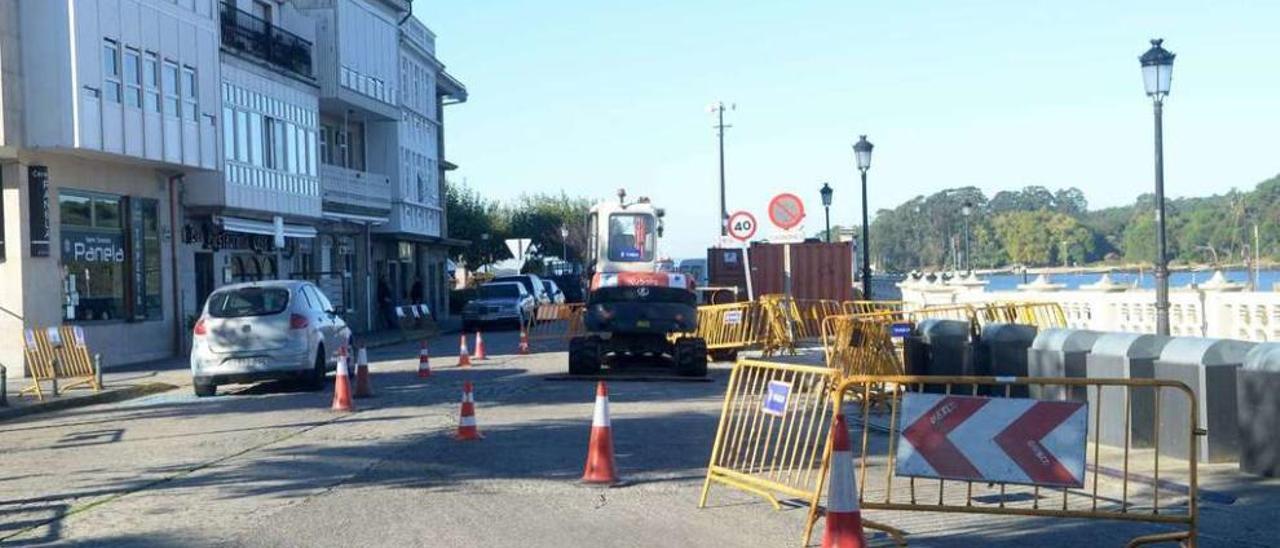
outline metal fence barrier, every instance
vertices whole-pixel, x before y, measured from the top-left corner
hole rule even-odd
[[[744,350],[761,343],[765,329],[763,311],[758,302],[741,302],[726,304],[700,306],[697,310],[697,331],[691,335],[704,339],[709,352]]]
[[[717,483],[759,495],[780,510],[779,495],[813,500],[819,492],[821,483],[818,473],[826,446],[831,416],[829,395],[836,377],[832,370],[818,366],[779,364],[743,358],[735,364],[729,380],[707,472],[698,507],[705,507],[712,484]]]
[[[1191,390],[1181,382],[1152,379],[1122,379],[955,377],[856,375],[841,379],[832,395],[833,402],[848,402],[841,411],[858,427],[854,436],[855,476],[862,510],[917,511],[1133,521],[1182,527],[1179,531],[1142,535],[1130,540],[1129,546],[1161,542],[1183,541],[1193,547],[1197,541],[1198,513],[1197,444],[1204,431],[1198,426],[1196,400]],[[912,430],[917,424],[908,425],[903,402],[908,392],[924,392],[926,388],[940,388],[935,397],[959,400],[982,393],[995,393],[994,401],[1007,398],[1015,387],[1065,387],[1067,392],[1084,392],[1092,404],[1083,423],[1080,478],[1066,486],[1046,486],[1043,481],[993,481],[982,479],[938,479],[897,473],[898,459],[919,459],[919,455],[904,451],[904,430]],[[1153,425],[1157,436],[1183,436],[1191,442],[1185,460],[1162,458],[1158,450],[1133,448],[1127,441],[1122,448],[1106,447],[1099,440],[1100,425],[1105,421],[1123,421],[1126,431],[1131,428],[1129,408],[1136,394],[1149,393],[1155,402]],[[825,484],[830,463],[830,448],[828,444],[804,533],[806,545],[819,515],[819,496]],[[1161,430],[1161,410],[1189,412],[1184,431]],[[949,409],[940,404],[916,420],[944,420]],[[1118,400],[1102,395],[1117,391],[1124,404],[1115,409],[1100,402]],[[888,385],[887,399],[873,395]],[[1062,404],[1040,400],[1019,399],[1023,402]],[[1032,454],[1043,463],[1047,457],[1041,453]]]
[[[24,355],[32,381],[31,386],[21,389],[20,395],[34,393],[39,400],[45,399],[42,382],[49,381],[52,386],[52,394],[56,396],[61,391],[85,385],[97,392],[101,389],[99,360],[91,355],[85,340],[83,329],[78,326],[62,326],[59,327],[24,329]],[[71,380],[60,389],[58,382],[64,379]]]
[[[980,328],[991,323],[1010,323],[1036,326],[1040,330],[1051,328],[1067,328],[1066,314],[1058,303],[1040,302],[1016,303],[987,303],[983,306],[974,307],[974,320]]]
[[[569,304],[540,304],[532,315],[528,316],[523,327],[527,336],[530,341],[545,340],[567,340],[575,336],[582,335],[585,331],[583,320],[586,307],[581,303]]]

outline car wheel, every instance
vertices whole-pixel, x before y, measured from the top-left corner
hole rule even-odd
[[[675,369],[677,375],[689,377],[704,377],[707,373],[707,351],[704,339],[691,337],[685,337],[677,340],[674,351]]]
[[[574,375],[595,375],[600,372],[602,363],[602,342],[594,337],[575,337],[570,340],[569,351],[569,374]]]
[[[216,395],[217,385],[211,382],[195,382],[193,384],[194,392],[197,397],[211,397]]]
[[[318,391],[323,389],[326,377],[327,369],[324,348],[321,346],[317,348],[315,362],[306,382],[306,388],[311,391]]]

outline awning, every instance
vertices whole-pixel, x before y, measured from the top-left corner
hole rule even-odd
[[[228,231],[271,236],[275,236],[275,228],[272,222],[254,220],[235,217],[221,216],[220,220],[223,228]],[[315,238],[317,234],[316,229],[307,225],[284,224],[283,228],[284,236],[295,238]]]
[[[388,223],[389,219],[385,217],[372,216],[333,212],[323,212],[322,216],[326,219],[338,221],[351,222],[373,225],[380,225]]]

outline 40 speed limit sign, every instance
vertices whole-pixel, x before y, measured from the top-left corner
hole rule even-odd
[[[739,211],[734,213],[729,217],[728,224],[729,235],[737,240],[745,242],[751,239],[757,231],[757,223],[755,217],[747,211]]]

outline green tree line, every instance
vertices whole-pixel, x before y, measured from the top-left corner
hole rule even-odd
[[[486,198],[469,186],[448,183],[446,195],[446,211],[449,238],[468,241],[468,245],[455,249],[453,258],[474,269],[496,262],[512,258],[503,241],[514,238],[529,238],[535,251],[530,254],[530,262],[540,264],[542,258],[569,255],[564,258],[572,262],[580,262],[584,255],[587,239],[585,220],[591,204],[587,198],[547,194],[524,195],[510,204]],[[568,237],[562,237],[561,227],[568,230]]]
[[[884,270],[896,271],[963,267],[965,263],[974,268],[996,268],[1014,265],[1045,266],[1098,263],[1151,264],[1156,256],[1155,200],[1152,194],[1139,195],[1132,205],[1090,210],[1085,196],[1077,187],[1052,191],[1042,186],[1029,186],[1019,190],[1001,191],[989,197],[975,187],[954,188],[916,197],[896,207],[878,211],[871,225],[871,252]],[[1234,190],[1222,195],[1166,200],[1168,253],[1172,262],[1240,264],[1251,260],[1253,252],[1253,226],[1258,225],[1260,255],[1271,262],[1280,259],[1280,176],[1261,182],[1251,191]],[[964,260],[966,221],[968,226],[968,261]],[[970,204],[970,215],[963,214],[965,204]]]

